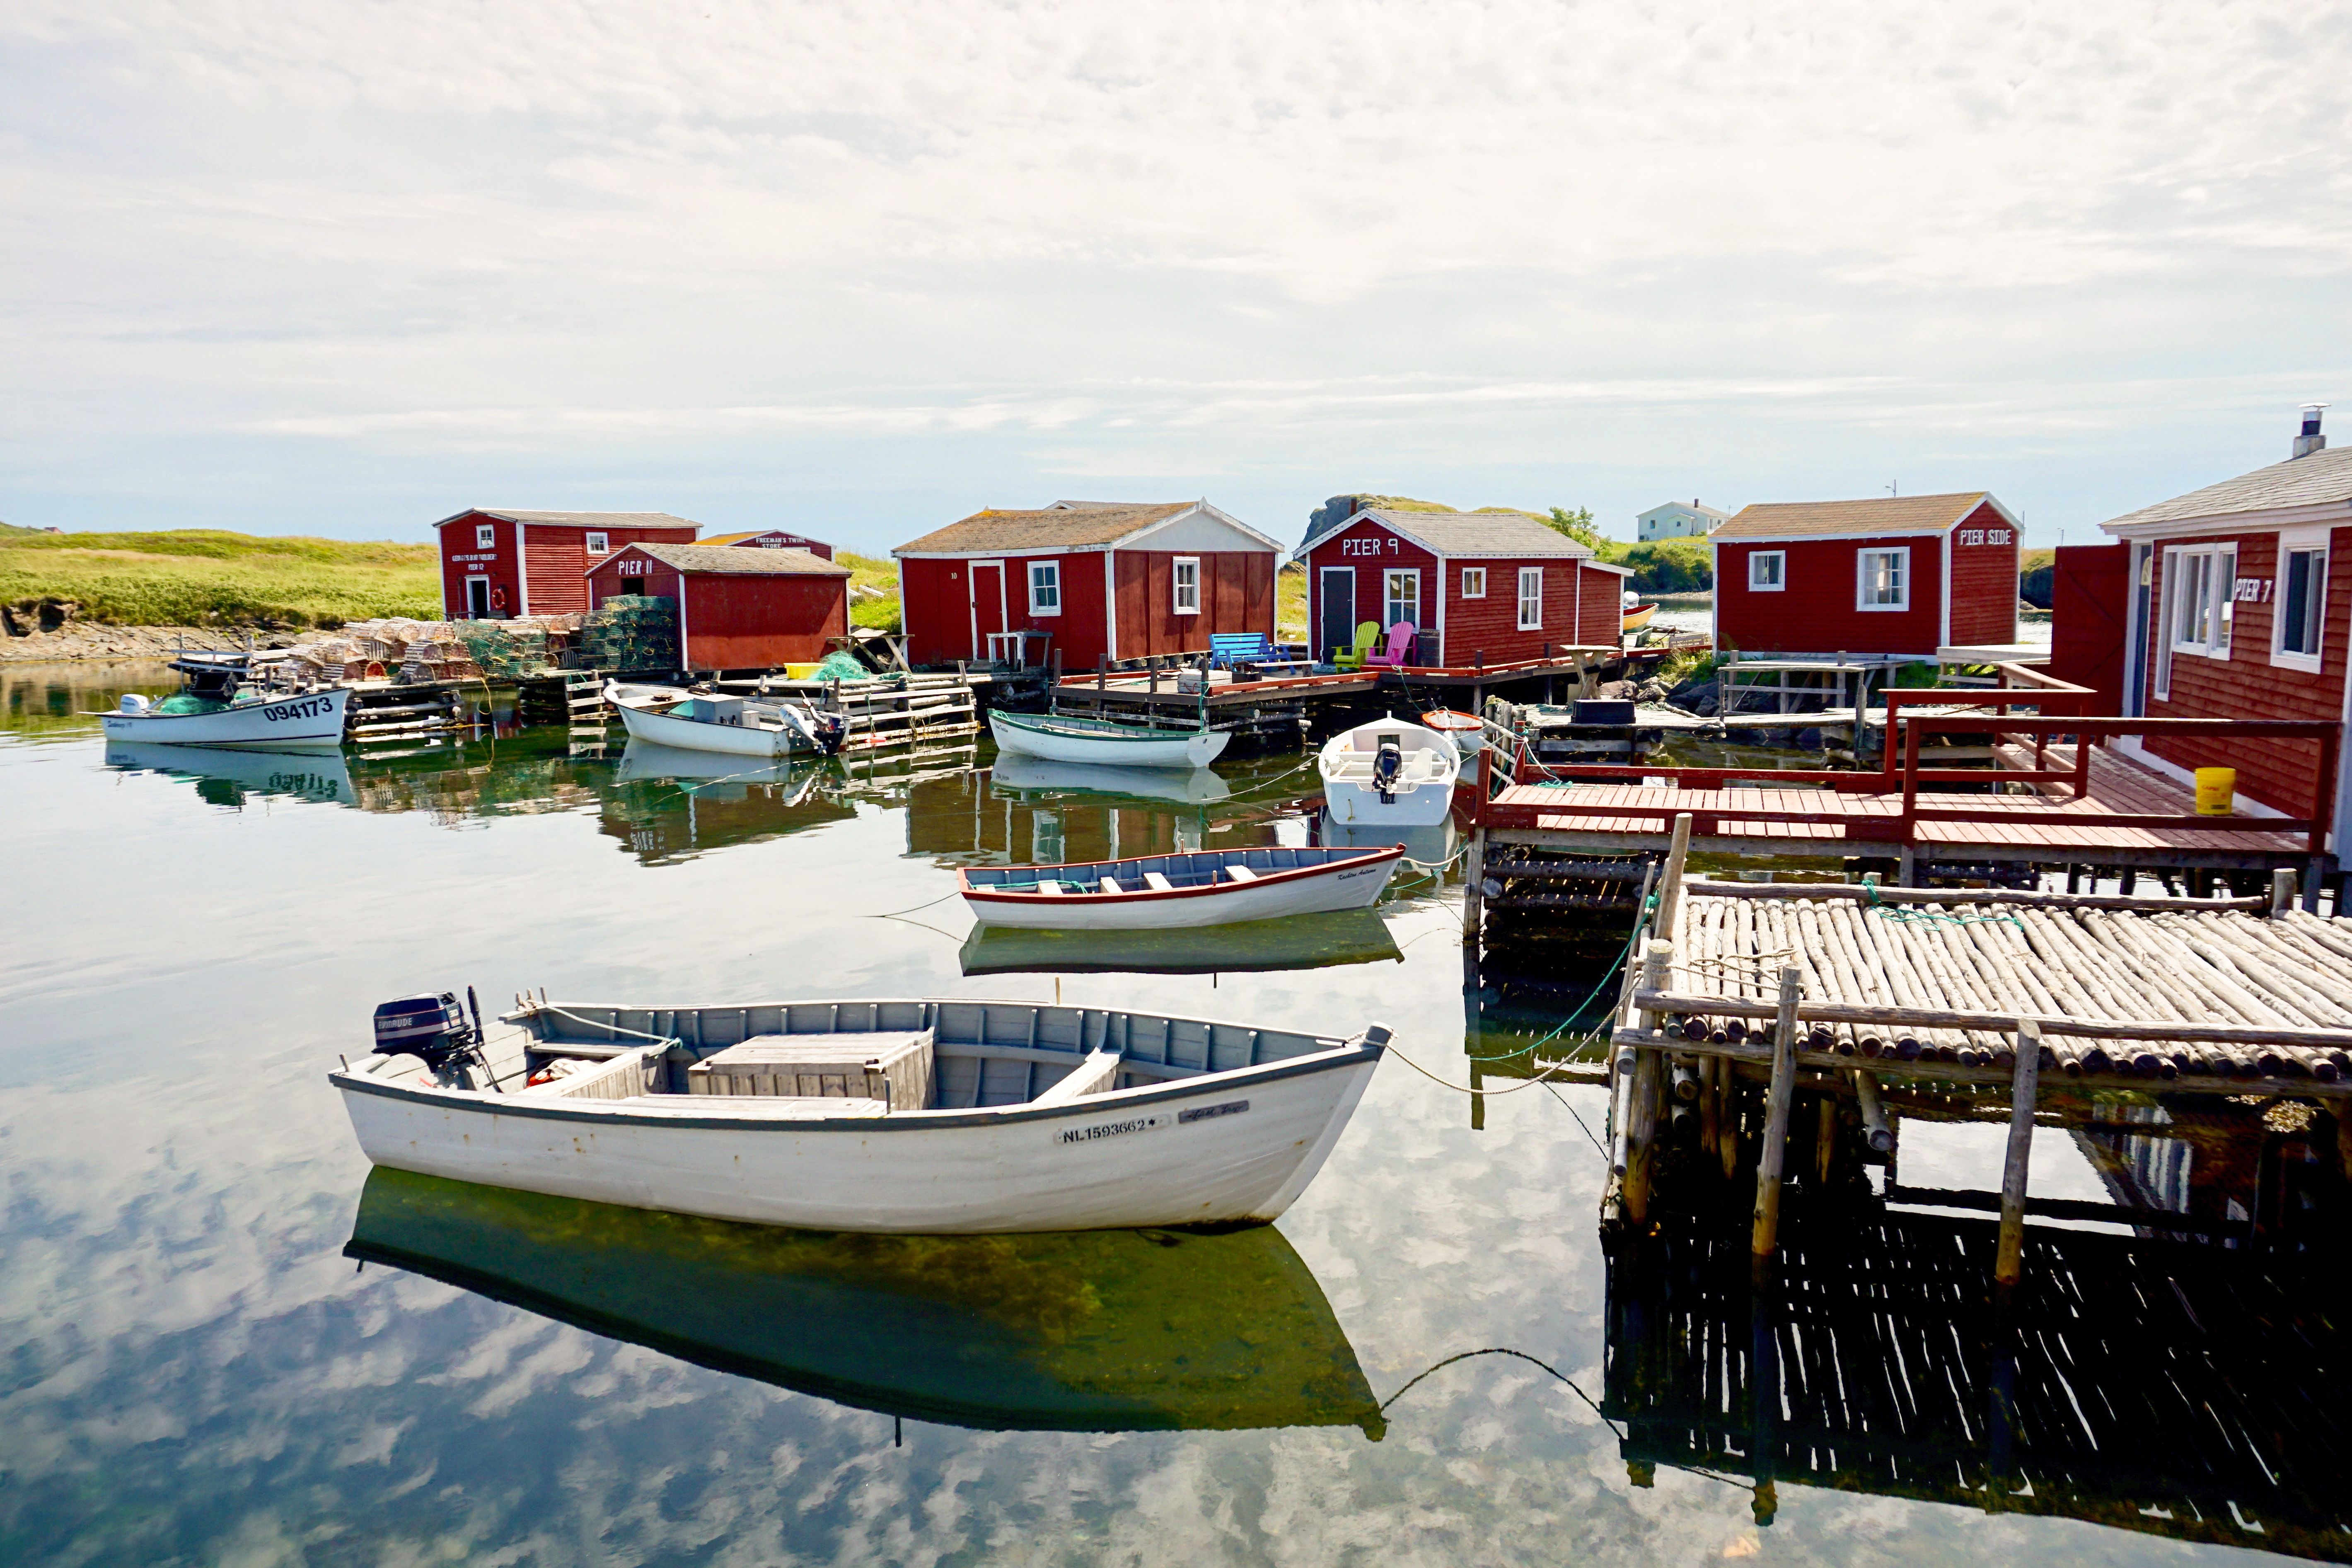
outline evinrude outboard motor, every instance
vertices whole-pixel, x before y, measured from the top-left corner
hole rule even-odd
[[[468,1024],[467,1014],[453,993],[411,996],[379,1004],[374,1013],[375,1053],[390,1056],[411,1055],[419,1058],[438,1078],[448,1079],[452,1068],[462,1068],[468,1063],[488,1067],[481,1055],[478,1007],[475,1023]]]
[[[1372,783],[1382,805],[1393,805],[1395,800],[1395,787],[1401,777],[1403,766],[1401,736],[1381,736],[1372,766]]]

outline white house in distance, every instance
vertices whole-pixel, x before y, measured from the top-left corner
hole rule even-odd
[[[1730,517],[1730,513],[1702,505],[1695,499],[1691,503],[1669,502],[1648,510],[1637,516],[1637,542],[1679,537],[1704,537]]]

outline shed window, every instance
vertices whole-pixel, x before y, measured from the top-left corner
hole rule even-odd
[[[1461,578],[1461,596],[1465,599],[1483,599],[1486,593],[1486,573],[1485,568],[1464,568]]]
[[[2274,594],[2273,664],[2315,673],[2321,669],[2326,594],[2327,552],[2324,532],[2306,535],[2300,539],[2292,533],[2282,536],[2279,569]]]
[[[1748,557],[1748,587],[1751,591],[1765,592],[1783,591],[1785,587],[1785,551],[1752,552]]]
[[[1517,578],[1517,630],[1540,630],[1543,625],[1543,597],[1542,569],[1538,567],[1519,568]]]
[[[605,532],[593,531],[586,534],[585,547],[588,552],[597,554],[608,553],[610,550],[608,536]]]
[[[1058,561],[1031,562],[1028,568],[1029,613],[1034,616],[1058,616],[1061,612]]]
[[[495,524],[478,524],[476,530],[476,546],[478,550],[487,550],[495,548],[496,539]]]
[[[1201,607],[1200,581],[1200,563],[1198,558],[1176,558],[1173,563],[1174,613],[1181,615],[1199,615]]]
[[[2226,660],[2229,657],[2235,587],[2235,545],[2183,548],[2169,552],[2167,574],[2171,651]]]
[[[1857,609],[1864,611],[1902,611],[1907,609],[1910,585],[1908,568],[1910,551],[1908,547],[1858,551]]]

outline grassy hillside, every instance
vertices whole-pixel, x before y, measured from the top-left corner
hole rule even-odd
[[[54,534],[12,530],[0,537],[0,604],[28,607],[47,599],[75,605],[79,619],[124,625],[279,627],[326,625],[391,615],[437,616],[440,599],[436,548],[429,544],[254,536],[221,531]]]
[[[849,616],[853,626],[875,628],[895,635],[903,630],[903,617],[895,561],[886,558],[875,558],[836,550],[834,560],[852,571],[852,587],[872,587],[881,590],[883,598],[853,599]]]

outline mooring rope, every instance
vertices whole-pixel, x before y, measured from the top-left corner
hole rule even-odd
[[[1878,898],[1877,873],[1868,873],[1862,878],[1861,884],[1865,893],[1865,911],[1899,924],[1967,926],[1979,924],[2009,923],[2022,932],[2026,929],[2023,921],[2013,913],[1984,911],[1950,913],[1921,908],[1903,907],[1885,904]]]

